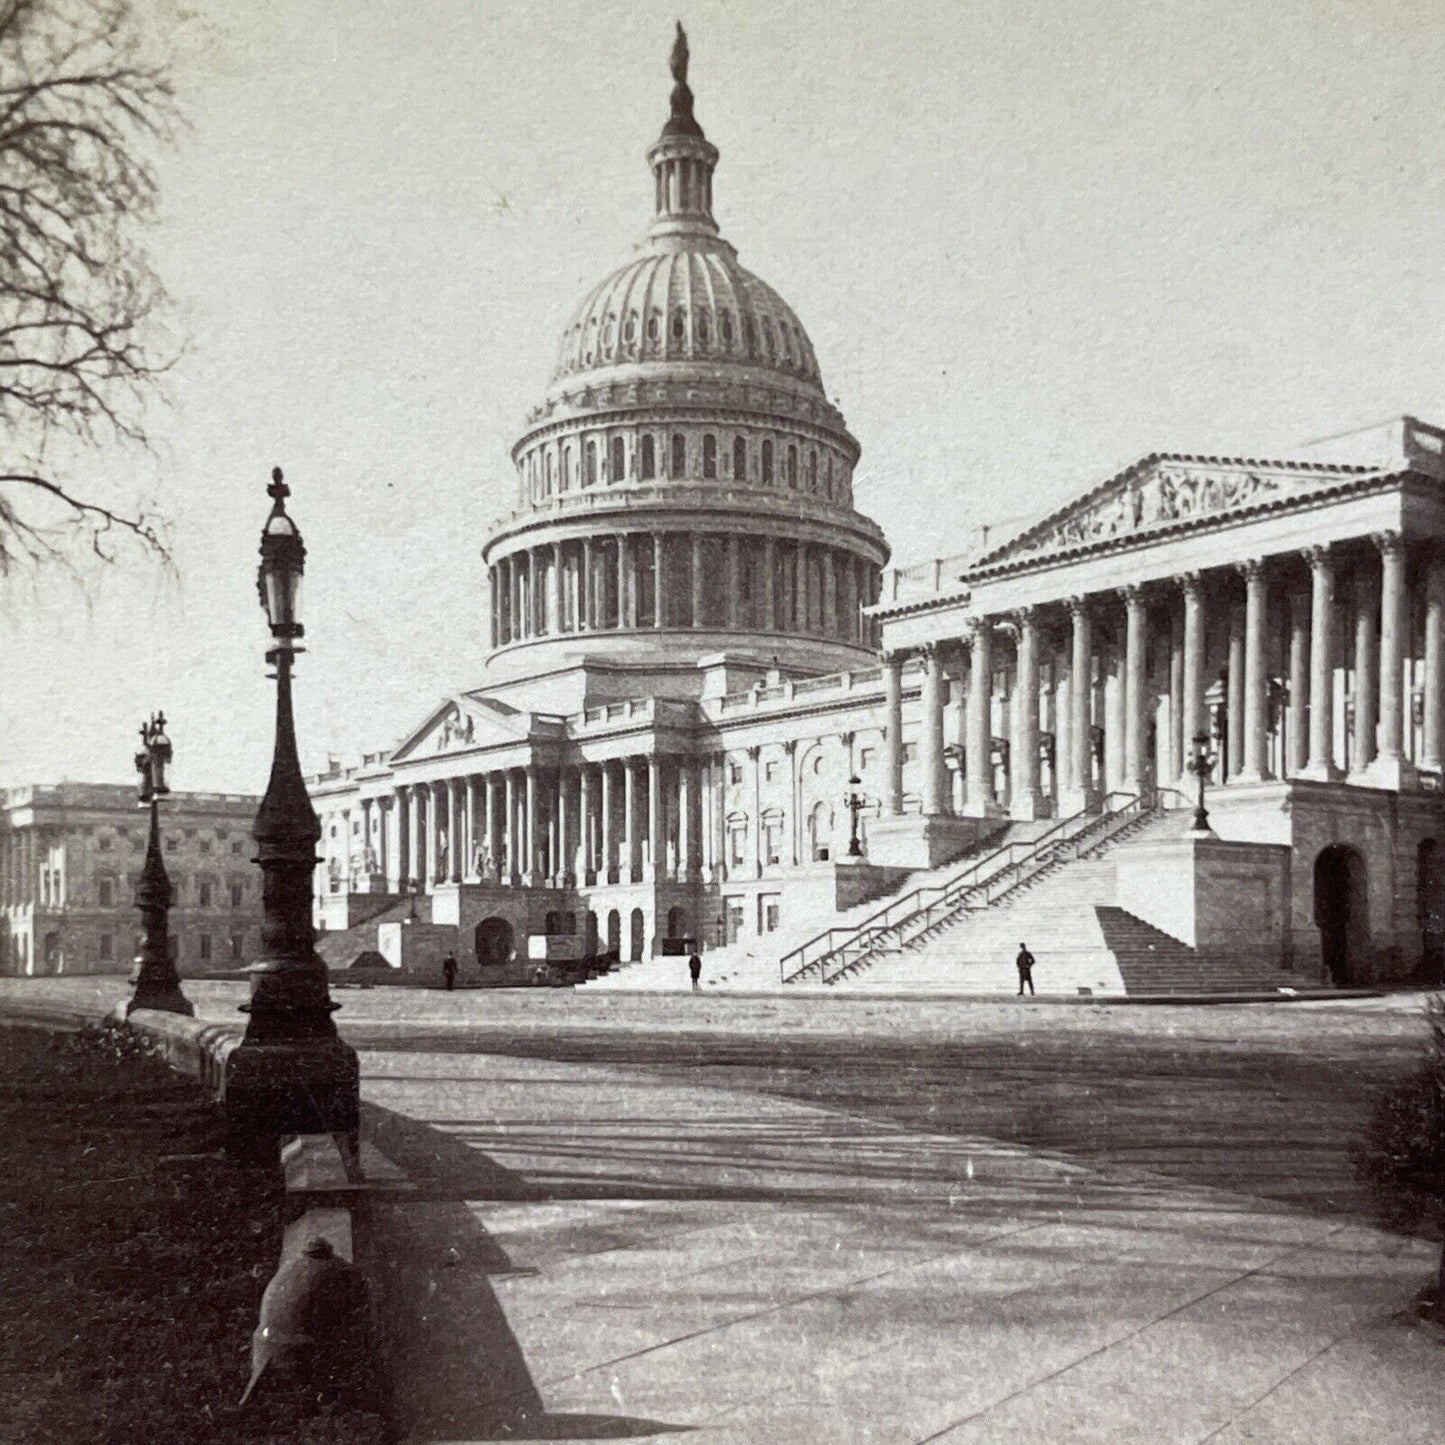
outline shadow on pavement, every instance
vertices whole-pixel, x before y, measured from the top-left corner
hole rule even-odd
[[[482,1154],[421,1123],[372,1104],[363,1104],[363,1133],[418,1185],[418,1193],[404,1197],[380,1195],[371,1206],[371,1226],[382,1315],[398,1420],[406,1439],[444,1441],[624,1439],[688,1431],[693,1427],[622,1416],[548,1412],[490,1281],[490,1276],[521,1273],[467,1207],[467,1198],[532,1199],[544,1197]]]

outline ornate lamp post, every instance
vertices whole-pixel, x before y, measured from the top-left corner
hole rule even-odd
[[[1197,801],[1192,824],[1192,831],[1198,833],[1210,832],[1207,811],[1205,807],[1205,793],[1206,781],[1212,773],[1217,761],[1217,756],[1209,733],[1199,733],[1193,739],[1193,750],[1189,770],[1197,779]]]
[[[277,693],[275,741],[270,779],[252,830],[263,878],[262,957],[251,965],[252,989],[246,1035],[227,1061],[224,1090],[228,1154],[261,1163],[276,1158],[282,1136],[307,1133],[343,1134],[354,1147],[359,1113],[359,1069],[356,1053],[339,1038],[334,1023],[325,964],[314,950],[312,883],[322,829],[306,792],[299,764],[291,699],[291,671],[303,632],[297,604],[306,553],[301,537],[284,504],[289,490],[278,467],[267,490],[274,502],[261,536],[258,588],[274,642],[265,659],[275,667]]]
[[[860,791],[861,779],[854,773],[848,780],[848,784],[842,800],[843,805],[850,813],[850,830],[847,856],[851,858],[861,858],[863,854],[859,831],[859,814],[868,804],[868,798]]]
[[[140,727],[141,749],[135,756],[135,766],[140,777],[139,804],[149,807],[149,835],[145,862],[136,887],[135,904],[142,919],[142,937],[132,976],[133,992],[125,1011],[127,1018],[137,1009],[162,1010],[192,1016],[194,1011],[181,992],[179,978],[170,953],[168,927],[171,887],[163,862],[159,838],[158,800],[169,793],[167,770],[174,753],[166,733],[164,713],[158,713]]]

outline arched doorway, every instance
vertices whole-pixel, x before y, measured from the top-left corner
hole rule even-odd
[[[1417,855],[1417,914],[1420,932],[1420,954],[1419,977],[1421,982],[1432,985],[1445,981],[1445,857],[1437,840],[1432,838],[1420,843]]]
[[[667,938],[672,939],[682,939],[688,936],[688,923],[686,911],[680,907],[672,907],[669,911],[667,921]]]
[[[642,959],[644,955],[645,931],[645,925],[643,911],[639,908],[634,908],[630,914],[629,960],[634,961]]]
[[[1336,987],[1354,986],[1367,980],[1369,931],[1367,886],[1364,860],[1356,850],[1344,845],[1331,845],[1318,854],[1314,869],[1314,919],[1320,930],[1323,973]]]
[[[589,909],[585,916],[585,936],[584,951],[587,956],[591,957],[596,955],[598,951],[598,921],[596,913]]]
[[[514,932],[510,922],[498,916],[491,916],[481,921],[475,928],[474,945],[476,960],[480,967],[500,966],[510,962],[514,946]]]
[[[808,822],[809,854],[813,861],[824,861],[830,856],[834,823],[833,812],[828,803],[819,800],[810,811]]]
[[[606,934],[608,951],[620,953],[621,941],[621,919],[619,910],[611,909],[607,916]]]

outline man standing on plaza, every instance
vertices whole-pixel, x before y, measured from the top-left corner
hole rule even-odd
[[[455,957],[449,952],[444,958],[442,964],[445,991],[453,991],[455,987],[458,966]]]
[[[688,964],[693,992],[700,991],[700,978],[702,967],[699,955],[694,950],[689,957]]]
[[[1022,998],[1026,984],[1030,997],[1035,996],[1035,992],[1032,974],[1035,958],[1022,941],[1016,959],[1016,964],[1019,980],[1018,996]]]

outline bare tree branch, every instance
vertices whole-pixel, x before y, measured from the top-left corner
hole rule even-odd
[[[157,354],[150,333],[165,296],[138,238],[155,213],[158,189],[153,157],[180,125],[174,87],[164,61],[149,56],[145,31],[128,0],[0,0],[0,455],[0,576],[16,565],[55,562],[82,536],[94,556],[110,562],[128,541],[165,561],[169,555],[163,528],[139,506],[127,513],[82,497],[54,471],[56,445],[66,439],[94,446],[125,442],[147,447],[144,407],[171,361]]]

